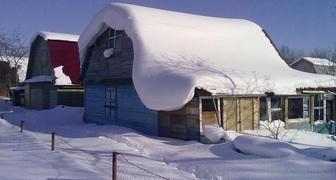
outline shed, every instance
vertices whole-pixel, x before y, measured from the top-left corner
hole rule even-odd
[[[25,83],[25,107],[31,109],[47,109],[52,108],[58,105],[79,106],[83,106],[84,102],[84,87],[79,81],[80,65],[78,48],[77,43],[79,36],[67,34],[48,32],[40,31],[32,38],[29,59]]]
[[[331,61],[326,59],[320,58],[306,57],[302,57],[290,64],[290,68],[291,67],[294,69],[306,72],[321,74],[325,74],[336,75],[336,67],[334,63],[334,62]]]
[[[297,96],[300,88],[335,87],[334,77],[325,75],[319,75],[302,72],[291,69],[281,58],[264,30],[254,23],[246,20],[209,17],[162,10],[126,4],[111,3],[95,16],[81,35],[78,43],[79,47],[81,63],[81,81],[85,83],[85,121],[102,124],[114,124],[126,126],[147,134],[178,138],[188,140],[207,141],[203,136],[203,128],[205,124],[215,124],[227,130],[234,130],[239,131],[259,128],[261,98],[267,98],[270,103],[272,97],[280,97],[285,103],[288,96]],[[284,119],[287,117],[284,109]]]

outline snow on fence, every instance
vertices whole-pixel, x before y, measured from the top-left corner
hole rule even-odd
[[[165,180],[169,179],[141,167],[130,161],[127,154],[120,153],[114,152],[101,152],[86,150],[75,146],[71,144],[64,138],[57,136],[54,131],[51,135],[43,133],[31,131],[26,132],[35,137],[38,140],[51,148],[50,151],[57,151],[74,160],[81,166],[93,172],[101,174],[114,180],[120,179],[125,180],[129,179],[160,180]],[[24,129],[23,128],[24,121],[21,121],[21,130],[16,130],[18,129],[14,124],[12,130],[11,128],[11,133],[22,133]],[[1,133],[8,133],[7,131],[5,132],[0,132]],[[20,143],[22,140],[20,137]]]

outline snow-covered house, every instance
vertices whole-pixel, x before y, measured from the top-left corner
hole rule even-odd
[[[302,57],[290,64],[290,68],[291,67],[294,69],[306,72],[321,74],[325,74],[336,75],[336,65],[331,61],[326,59],[320,58],[304,57]]]
[[[83,106],[84,102],[84,86],[79,82],[80,64],[79,55],[77,43],[79,36],[67,34],[48,32],[40,31],[32,38],[29,59],[25,82],[25,107],[31,109],[47,109],[52,108],[58,105],[79,106]]]
[[[81,81],[85,83],[85,121],[103,124],[117,124],[133,128],[148,134],[184,139],[202,141],[203,127],[207,124],[216,124],[228,130],[258,129],[260,117],[266,115],[266,119],[274,119],[280,113],[278,117],[287,122],[289,110],[288,104],[292,102],[288,97],[297,97],[293,102],[300,103],[303,96],[307,96],[300,89],[311,88],[311,100],[315,92],[319,93],[319,88],[324,88],[336,87],[333,76],[310,74],[291,69],[281,58],[265,32],[257,25],[247,20],[216,18],[174,12],[132,5],[112,3],[99,12],[93,19],[81,35],[78,43],[81,61]]]

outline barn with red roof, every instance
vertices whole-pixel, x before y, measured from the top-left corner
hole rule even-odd
[[[80,63],[77,43],[79,36],[77,35],[48,32],[40,31],[32,38],[30,52],[28,66],[25,83],[25,107],[31,109],[49,109],[58,105],[79,106],[83,106],[83,101],[84,89],[82,85],[79,81]]]

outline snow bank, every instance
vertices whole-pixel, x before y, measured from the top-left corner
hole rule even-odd
[[[212,142],[217,142],[221,139],[230,140],[231,142],[231,139],[224,130],[223,128],[219,127],[216,125],[210,124],[212,125],[204,125],[203,130],[203,135],[207,138]]]
[[[41,76],[36,76],[32,78],[28,79],[27,79],[22,83],[27,83],[27,84],[31,83],[46,82],[51,82],[55,79],[54,78],[53,76],[45,75],[39,75]]]
[[[40,31],[35,34],[31,40],[30,44],[31,43],[35,40],[37,36],[41,36],[43,38],[47,41],[48,40],[57,40],[73,42],[78,42],[79,36],[79,35],[68,34],[60,33],[50,32],[44,31]]]
[[[145,106],[154,110],[172,110],[179,109],[193,98],[195,87],[202,88],[214,94],[226,94],[230,95],[241,94],[263,94],[268,91],[277,94],[296,94],[296,89],[303,87],[335,87],[334,76],[310,74],[291,69],[280,57],[276,50],[260,27],[254,23],[246,20],[208,17],[161,10],[127,4],[111,3],[99,12],[92,20],[81,35],[78,44],[82,64],[87,50],[108,27],[118,30],[124,30],[132,40],[134,48],[134,58],[132,76],[136,90]]]
[[[242,135],[244,136],[239,136],[234,139],[234,146],[242,152],[246,154],[261,156],[261,157],[276,158],[286,157],[297,154],[298,149],[294,147],[288,143],[283,141],[259,136],[252,136]]]
[[[110,174],[112,167],[112,160],[106,161],[104,157],[111,156],[112,152],[118,152],[126,156],[131,163],[169,179],[210,179],[214,180],[227,179],[270,180],[325,179],[334,179],[336,170],[335,163],[330,162],[335,155],[336,142],[328,137],[328,135],[310,132],[287,130],[290,132],[297,133],[298,137],[292,145],[301,150],[302,153],[308,156],[286,156],[282,158],[264,158],[260,156],[249,155],[237,152],[232,146],[233,143],[237,144],[239,138],[234,142],[229,142],[218,144],[202,144],[198,142],[159,137],[151,137],[143,135],[131,129],[121,126],[88,124],[83,122],[84,108],[61,106],[48,110],[29,110],[19,106],[12,106],[6,103],[0,103],[0,111],[13,112],[4,115],[4,120],[0,119],[0,159],[0,179],[26,179],[91,179],[100,180],[111,179]],[[126,175],[131,179],[149,179],[154,176],[140,172],[123,165],[122,157],[118,158],[118,163],[126,168],[121,170],[119,175]],[[57,137],[65,139],[68,145],[56,137],[56,151],[50,151],[51,132],[56,132]],[[253,149],[270,149],[270,143],[263,143],[266,138],[261,140],[260,147],[253,147]],[[258,134],[251,134],[252,140],[246,139],[246,146],[251,148],[251,144]],[[21,120],[25,120],[25,130],[21,133],[19,128]],[[225,132],[232,138],[235,133],[241,135],[246,133],[231,131]],[[76,147],[93,154],[89,156],[78,149]],[[274,146],[273,153],[278,153],[278,146]],[[103,166],[103,172],[94,171]],[[254,133],[259,133],[259,131],[248,131]],[[21,173],[16,173],[19,168]]]
[[[59,67],[54,68],[55,78],[56,76],[55,85],[71,85],[72,83],[72,82],[69,76],[65,75],[63,72],[63,66],[59,66]]]

